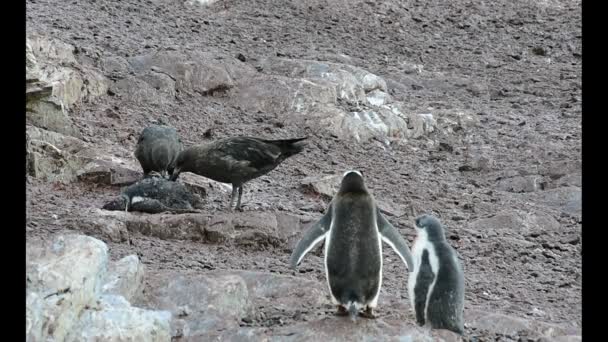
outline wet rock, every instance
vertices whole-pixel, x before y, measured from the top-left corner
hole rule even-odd
[[[144,284],[143,282],[145,270],[144,266],[136,255],[129,255],[115,262],[111,262],[108,267],[108,272],[103,280],[102,293],[109,294],[119,295],[130,301],[135,297],[142,294]]]
[[[505,210],[487,218],[479,219],[469,223],[469,228],[476,231],[482,232],[490,230],[502,230],[525,233],[540,231],[554,231],[559,230],[560,226],[559,222],[549,214],[536,211]]]

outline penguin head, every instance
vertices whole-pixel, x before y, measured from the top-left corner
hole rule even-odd
[[[339,191],[340,193],[351,192],[367,192],[367,189],[365,185],[363,177],[360,171],[352,170],[344,173],[341,183]]]
[[[424,214],[419,216],[415,219],[415,227],[417,231],[424,231],[427,235],[429,240],[441,240],[445,239],[443,228],[439,220],[435,216],[428,214]]]
[[[107,210],[128,210],[128,208],[130,200],[128,196],[124,194],[120,194],[122,195],[118,197],[105,204],[102,208],[102,209]]]

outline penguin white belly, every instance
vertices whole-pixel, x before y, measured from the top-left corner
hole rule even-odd
[[[371,303],[363,303],[368,305],[372,308],[375,308],[377,305],[379,295],[382,284],[383,272],[382,274],[383,267],[382,246],[382,237],[381,239],[379,232],[378,235],[378,240],[380,259],[379,279],[378,280],[378,289],[375,295],[370,302]],[[378,229],[376,226],[376,231],[378,231]]]
[[[413,270],[409,273],[408,284],[408,294],[411,305],[413,311],[415,307],[415,297],[414,290],[420,267],[422,259],[422,253],[425,247],[428,243],[427,236],[426,232],[418,232],[418,235],[415,240],[412,249],[412,258],[414,262]]]
[[[335,297],[332,290],[330,282],[330,276],[328,268],[328,254],[330,243],[332,232],[333,224],[330,228],[329,232],[327,233],[325,237],[324,254],[324,263],[326,276],[326,280],[328,285],[329,290],[331,299],[333,304],[339,304],[339,302]]]
[[[431,269],[434,275],[434,278],[428,289],[426,300],[424,308],[424,314],[425,320],[429,320],[427,318],[428,304],[431,297],[438,277],[439,265],[439,261],[433,244],[427,242],[425,248],[428,252]]]

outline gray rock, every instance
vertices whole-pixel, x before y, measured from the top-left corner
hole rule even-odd
[[[391,102],[391,98],[389,94],[378,89],[377,89],[368,93],[366,98],[368,103],[373,106],[381,106],[387,104]]]
[[[536,341],[538,342],[578,342],[582,341],[582,336],[578,335],[561,335],[563,336],[547,337],[541,337],[541,338]]]
[[[112,185],[125,185],[135,182],[140,176],[136,161],[122,158],[107,154],[107,150],[101,150],[88,143],[76,138],[36,127],[31,125],[26,125],[26,141],[27,165],[28,173],[33,177],[47,181],[55,181],[66,183],[78,180],[95,182]],[[117,148],[117,154],[128,155],[129,153],[124,150]]]
[[[214,91],[225,91],[235,86],[240,82],[249,78],[255,74],[255,70],[250,66],[231,56],[206,52],[176,51],[161,51],[151,54],[132,57],[127,60],[138,76],[149,82],[153,87],[159,85],[156,78],[148,78],[156,74],[163,74],[173,80],[175,89],[186,92],[195,92],[205,95],[210,95]]]
[[[582,197],[581,188],[576,186],[569,186],[565,187],[557,188],[535,193],[530,197],[527,198],[532,201],[550,206],[563,211],[567,213],[580,215],[582,210]]]
[[[67,218],[65,222],[65,227],[81,232],[95,235],[113,242],[124,242],[129,240],[129,233],[125,217],[125,213],[118,213],[115,215],[107,215],[108,212],[97,208],[88,208],[81,211],[82,214],[76,218]]]
[[[26,244],[26,335],[28,341],[132,341],[136,340],[157,341],[166,341],[170,339],[169,328],[170,312],[155,312],[132,307],[124,297],[119,295],[102,295],[102,292],[122,293],[131,297],[141,290],[142,280],[141,266],[136,258],[128,257],[114,264],[111,272],[107,274],[108,258],[108,249],[104,243],[91,237],[80,235],[60,235],[50,242]]]
[[[510,177],[502,179],[497,183],[497,188],[498,190],[516,193],[530,192],[534,192],[540,190],[543,182],[542,176],[538,175],[532,175],[528,176],[522,176]]]
[[[141,173],[132,168],[122,166],[127,164],[126,161],[121,158],[111,157],[106,155],[102,155],[100,151],[92,150],[84,158],[84,154],[79,156],[85,160],[91,160],[76,172],[76,178],[80,181],[84,182],[119,186],[128,185],[136,182],[141,177]],[[97,155],[101,158],[93,158],[92,155]]]
[[[372,110],[366,110],[358,112],[339,113],[325,120],[320,120],[324,124],[338,136],[344,139],[354,138],[358,142],[367,142],[374,138],[388,145],[393,140],[399,140],[407,138],[407,121],[402,118],[387,108],[376,108]]]
[[[301,78],[291,78],[283,76],[273,76],[261,75],[246,80],[234,89],[232,96],[237,104],[242,108],[249,111],[256,111],[282,113],[307,114],[306,119],[314,120],[314,118],[327,117],[322,112],[328,106],[333,109],[337,99],[337,94],[335,89],[330,85]]]
[[[207,223],[205,230],[205,240],[209,242],[214,243],[230,241],[241,247],[245,248],[258,250],[270,247],[278,247],[285,244],[288,239],[298,233],[294,230],[288,231],[281,231],[275,214],[266,212],[245,212],[241,213],[223,213],[212,216]]]
[[[66,111],[76,104],[83,101],[87,101],[106,93],[108,88],[107,81],[98,71],[87,65],[80,64],[73,55],[74,47],[59,40],[35,34],[29,34],[26,40],[26,78],[30,80],[38,80],[43,84],[51,85],[52,89],[50,96],[33,97],[26,103],[28,121],[37,126],[68,135],[76,135],[77,133]]]
[[[186,0],[185,3],[185,4],[189,5],[208,6],[213,4],[217,2],[219,0]]]
[[[355,325],[348,319],[341,319],[337,317],[330,317],[320,320],[297,324],[292,326],[275,329],[271,335],[270,341],[309,341],[313,340],[328,341],[431,341],[443,342],[446,341],[454,341],[455,336],[449,339],[442,338],[441,335],[449,336],[449,333],[444,333],[432,332],[427,329],[419,327],[414,324],[407,324],[402,321],[388,320],[380,318],[373,320],[359,319]]]
[[[102,292],[106,294],[120,295],[129,301],[142,294],[144,286],[143,282],[145,270],[144,266],[136,255],[129,255],[115,262],[111,262],[109,265],[107,274],[103,281]]]
[[[279,310],[283,310],[287,312],[293,312],[311,307],[320,306],[328,303],[326,284],[320,282],[303,279],[299,277],[280,275],[270,273],[246,271],[233,272],[245,280],[251,297],[258,306],[261,304],[266,307],[271,306]]]
[[[475,231],[484,232],[496,230],[504,230],[514,232],[525,233],[541,231],[554,231],[559,230],[560,226],[559,222],[550,215],[542,212],[536,211],[504,210],[491,217],[476,220],[469,223],[469,228]]]
[[[179,332],[185,337],[198,335],[228,329],[237,329],[242,318],[248,317],[254,313],[250,295],[246,284],[241,276],[233,274],[207,274],[203,275],[186,272],[164,272],[155,275],[150,281],[150,289],[146,295],[146,304],[152,308],[170,311],[174,318],[171,324],[174,334]]]
[[[26,293],[29,293],[26,300],[30,305],[26,319],[28,340],[42,341],[52,337],[56,340],[62,340],[72,329],[85,307],[92,305],[101,291],[101,280],[105,274],[108,261],[107,248],[101,241],[85,236],[73,235],[57,236],[49,245],[38,246],[28,245],[26,263]]]
[[[201,241],[207,243],[234,245],[248,249],[265,249],[271,246],[278,247],[284,246],[297,237],[301,232],[306,216],[300,216],[279,212],[240,212],[208,214],[198,213],[172,214],[146,214],[117,211],[110,211],[93,208],[83,210],[82,215],[75,219],[66,221],[66,225],[70,228],[98,234],[108,238],[112,241],[124,241],[128,239],[130,233],[139,233],[164,239],[171,239]]]
[[[513,335],[517,336],[520,332],[528,332],[528,337],[537,338],[543,337],[550,338],[556,336],[574,334],[580,334],[578,329],[564,325],[560,325],[547,323],[515,317],[497,313],[493,313],[479,310],[467,310],[465,313],[465,321],[468,327],[480,331],[485,331],[509,336]]]
[[[379,90],[386,93],[387,89],[385,81],[381,78],[360,68],[344,64],[337,63],[272,57],[262,60],[259,65],[264,73],[272,75],[306,79],[313,82],[331,86],[335,89],[335,93],[338,98],[358,103],[367,103],[366,94],[375,90]]]
[[[340,183],[341,177],[340,175],[331,175],[327,176],[322,176],[320,177],[316,176],[306,177],[301,181],[302,185],[301,186],[303,190],[312,192],[312,193],[325,196],[328,200],[329,199],[333,198],[338,189]]]
[[[170,341],[171,337],[170,330],[171,313],[167,311],[154,311],[141,309],[132,307],[124,297],[116,295],[101,295],[94,310],[86,310],[83,314],[78,323],[69,334],[66,340],[71,342],[88,341],[113,341],[117,342],[126,341],[151,341],[158,342]]]

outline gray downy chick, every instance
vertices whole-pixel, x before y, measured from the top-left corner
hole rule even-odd
[[[198,195],[191,193],[182,183],[173,182],[161,177],[150,177],[141,180],[134,184],[129,186],[123,190],[120,196],[103,205],[103,209],[108,210],[115,210],[136,211],[148,213],[173,212],[177,213],[186,212],[197,212],[197,209],[202,209],[202,200]]]

